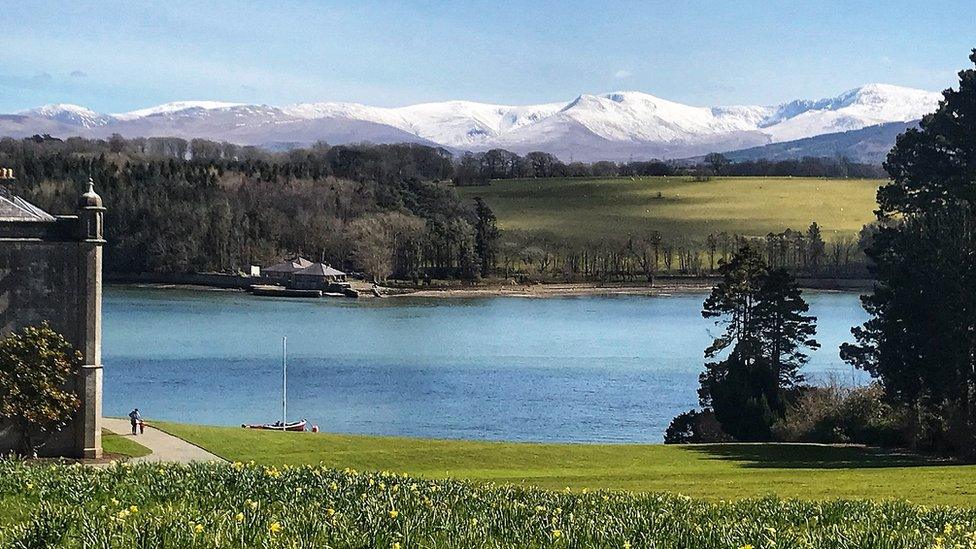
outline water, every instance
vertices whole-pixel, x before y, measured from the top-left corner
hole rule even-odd
[[[699,313],[704,294],[650,297],[504,298],[400,298],[364,300],[263,298],[232,292],[106,287],[104,315],[105,414],[123,416],[137,406],[146,418],[223,425],[273,421],[280,418],[281,336],[288,336],[289,419],[305,417],[325,431],[355,433],[521,441],[624,442],[657,442],[673,415],[697,406],[697,376],[703,365],[702,352],[718,330]],[[807,293],[813,314],[819,317],[818,338],[822,346],[805,370],[809,377],[861,384],[866,378],[838,359],[838,345],[850,338],[848,329],[866,319],[854,293]]]

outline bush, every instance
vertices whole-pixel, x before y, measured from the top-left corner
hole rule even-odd
[[[722,427],[711,410],[691,410],[675,417],[667,429],[664,440],[665,444],[711,443],[720,442],[728,442],[733,439],[722,431]]]
[[[904,414],[899,413],[883,401],[883,389],[876,383],[865,387],[845,388],[833,382],[825,386],[813,387],[803,387],[787,409],[784,417],[773,426],[775,440],[795,442],[838,443],[855,443],[885,446],[903,446],[906,442]]]

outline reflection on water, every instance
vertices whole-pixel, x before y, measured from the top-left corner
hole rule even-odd
[[[289,415],[304,416],[325,431],[451,438],[550,441],[660,441],[670,418],[697,405],[697,376],[703,365],[702,352],[717,329],[699,313],[704,294],[653,297],[503,298],[396,298],[381,300],[306,300],[259,298],[236,292],[164,290],[112,287],[105,290],[104,318],[105,413],[121,416],[137,405],[147,417],[187,422],[234,425],[279,419],[280,411],[280,337],[289,336]],[[855,293],[809,293],[812,313],[818,316],[820,349],[805,370],[811,379],[833,377],[849,384],[866,378],[838,359],[838,345],[849,338],[849,328],[865,319]]]

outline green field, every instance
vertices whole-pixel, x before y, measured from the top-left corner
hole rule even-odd
[[[458,192],[465,198],[483,197],[495,213],[504,231],[547,235],[577,243],[622,239],[656,230],[668,238],[702,241],[709,233],[727,232],[748,236],[762,236],[787,229],[805,230],[813,220],[822,226],[826,240],[855,235],[874,215],[876,190],[883,182],[879,180],[864,180],[773,177],[714,178],[706,182],[696,182],[688,177],[573,178],[498,180],[485,187],[459,187]]]
[[[149,449],[134,441],[129,437],[125,437],[103,429],[102,440],[102,446],[105,453],[119,456],[130,457],[141,457],[152,453]]]
[[[275,466],[313,464],[362,470],[389,470],[427,478],[457,478],[475,481],[531,485],[551,489],[606,489],[652,492],[673,492],[713,500],[771,495],[809,499],[851,498],[856,499],[907,499],[919,503],[976,506],[976,466],[937,463],[913,456],[885,454],[855,447],[773,444],[742,444],[686,446],[643,445],[537,444],[454,441],[324,434],[263,432],[236,428],[167,424],[158,424],[161,428],[231,461],[250,461]]]

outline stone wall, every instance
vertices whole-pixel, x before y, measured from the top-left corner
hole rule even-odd
[[[100,329],[101,280],[100,275],[101,246],[71,237],[77,218],[59,218],[56,223],[28,222],[18,223],[0,222],[0,336],[30,325],[36,325],[46,321],[82,353],[85,365],[79,373],[72,387],[84,403],[72,424],[49,441],[42,449],[42,455],[93,457],[101,452],[101,390]],[[11,434],[0,432],[0,451],[8,451],[20,444]]]

